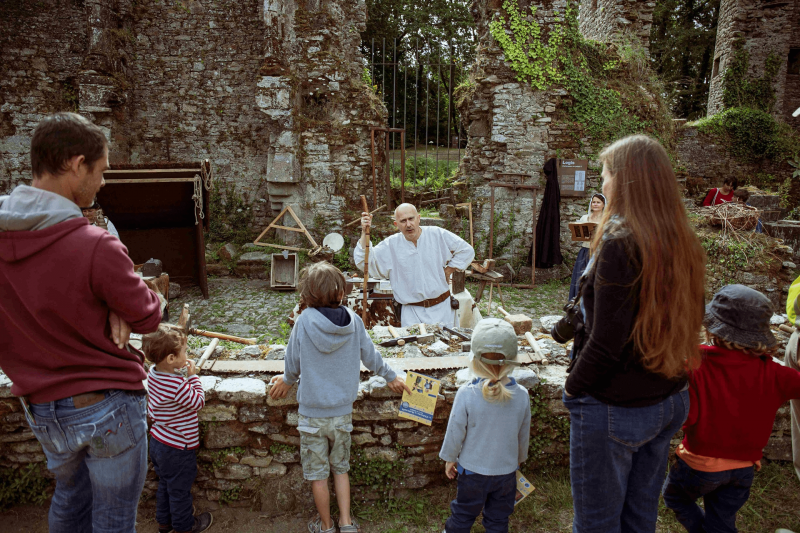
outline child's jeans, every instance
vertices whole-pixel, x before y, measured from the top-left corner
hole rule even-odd
[[[489,476],[475,473],[458,475],[457,494],[456,499],[451,502],[451,514],[445,525],[445,533],[469,533],[476,518],[483,511],[483,518],[482,523],[487,533],[507,533],[509,518],[514,509],[516,493],[516,471],[505,475]]]
[[[176,532],[187,532],[192,530],[194,523],[192,504],[191,488],[197,474],[197,467],[196,450],[178,449],[164,444],[151,437],[150,442],[150,457],[153,463],[155,471],[159,478],[157,493],[156,518],[159,525],[171,525]]]
[[[677,520],[691,533],[736,533],[735,521],[737,512],[748,499],[754,476],[754,467],[750,467],[716,472],[704,472],[693,469],[678,457],[676,464],[672,466],[663,493],[666,506],[675,512]],[[696,500],[702,497],[704,501],[705,512],[697,505]]]

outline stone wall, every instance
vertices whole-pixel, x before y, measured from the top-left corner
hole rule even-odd
[[[535,90],[530,84],[516,80],[516,74],[504,60],[503,52],[488,30],[489,21],[500,11],[499,3],[475,2],[472,7],[478,33],[478,55],[470,77],[475,86],[460,99],[460,110],[463,126],[468,133],[468,143],[458,172],[473,186],[472,199],[477,208],[475,225],[477,258],[487,257],[490,204],[490,189],[487,184],[492,181],[508,181],[502,173],[519,173],[533,176],[524,183],[539,185],[536,213],[540,209],[545,183],[543,167],[547,159],[578,157],[578,142],[573,138],[570,126],[559,120],[562,102],[569,97],[563,89]],[[495,195],[496,212],[500,213],[501,222],[495,230],[496,238],[502,238],[509,228],[509,213],[515,212],[514,231],[523,237],[513,251],[509,245],[500,258],[520,262],[526,257],[530,248],[533,213],[529,191],[514,191],[498,188]],[[561,197],[561,244],[566,263],[550,271],[537,270],[537,279],[569,276],[580,244],[571,242],[568,224],[588,212],[589,196],[582,198]],[[545,30],[566,7],[565,0],[557,0],[551,3],[539,4],[535,17]],[[599,163],[591,160],[587,181],[587,190],[600,190]]]
[[[720,4],[715,51],[708,101],[708,116],[713,115],[723,110],[722,93],[722,78],[734,54],[734,43],[741,39],[750,56],[749,74],[756,76],[763,76],[765,61],[770,53],[776,53],[782,63],[774,84],[777,98],[774,110],[775,115],[787,121],[791,120],[791,114],[800,104],[800,95],[796,88],[800,73],[788,74],[787,67],[791,49],[800,47],[800,8],[795,1],[783,2],[763,2],[756,0],[722,0]],[[800,123],[794,120],[795,126]]]
[[[630,39],[639,41],[646,54],[649,55],[649,40],[655,2],[648,0],[583,0],[580,4],[580,31],[587,38],[603,42],[610,42]]]
[[[217,181],[231,181],[256,211],[256,227],[263,227],[285,204],[292,204],[306,225],[340,222],[343,209],[370,174],[369,127],[382,124],[386,111],[361,78],[360,33],[365,27],[366,9],[363,0],[326,1],[320,0],[167,0],[158,2],[80,0],[0,3],[0,193],[30,179],[29,146],[32,129],[43,116],[56,110],[77,110],[103,127],[110,140],[110,162],[132,164],[211,159]]]

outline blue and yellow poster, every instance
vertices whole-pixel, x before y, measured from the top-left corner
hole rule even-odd
[[[407,372],[406,382],[413,393],[403,392],[399,413],[399,417],[406,418],[427,425],[431,425],[438,395],[441,385],[441,381],[434,378],[413,372]]]

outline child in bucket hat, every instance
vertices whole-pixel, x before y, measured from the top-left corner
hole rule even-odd
[[[699,346],[704,355],[701,365],[690,373],[690,411],[684,426],[684,439],[676,451],[677,461],[672,465],[663,494],[666,506],[674,511],[678,520],[690,533],[706,531],[735,531],[736,514],[748,499],[755,468],[759,468],[762,451],[770,436],[777,411],[787,400],[800,397],[800,372],[782,366],[773,360],[778,344],[769,327],[773,308],[764,294],[742,285],[729,285],[722,288],[707,306],[704,321],[707,344]],[[696,503],[697,498],[704,498],[705,512]]]
[[[485,318],[478,323],[472,334],[472,371],[478,377],[458,389],[452,408],[444,441],[439,456],[446,462],[445,472],[450,480],[458,476],[457,495],[451,506],[451,515],[445,525],[445,533],[468,533],[478,515],[483,511],[483,524],[487,533],[508,532],[508,522],[514,508],[516,493],[516,471],[520,463],[527,459],[530,428],[530,402],[527,390],[509,376],[517,365],[518,341],[513,327],[506,321],[494,318]]]

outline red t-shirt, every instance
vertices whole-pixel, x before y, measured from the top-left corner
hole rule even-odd
[[[703,361],[700,367],[690,374],[690,413],[683,427],[685,435],[683,445],[694,454],[710,457],[756,462],[761,459],[763,449],[767,444],[773,428],[776,412],[786,401],[800,397],[800,372],[783,366],[770,359],[766,360],[737,351],[728,350],[714,346],[701,346]]]
[[[729,194],[724,194],[719,188],[715,188],[710,190],[704,200],[702,205],[705,206],[718,205],[724,203],[733,201],[734,196],[734,192],[732,189]]]

